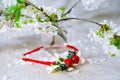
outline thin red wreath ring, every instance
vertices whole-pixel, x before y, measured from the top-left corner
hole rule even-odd
[[[74,64],[78,64],[80,61],[80,57],[76,54],[79,52],[78,48],[75,47],[75,46],[67,44],[66,44],[62,46],[53,46],[55,47],[51,46],[47,47],[43,46],[41,46],[30,51],[23,54],[24,58],[23,56],[22,60],[35,63],[46,65],[50,66],[53,65],[51,66],[56,65],[59,66],[55,69],[58,71],[58,70],[62,71],[66,70],[71,67],[73,67]],[[56,61],[51,61],[53,62],[49,61],[35,60],[36,59],[27,58],[24,56],[32,54],[37,51],[42,49],[51,48],[55,49],[62,48],[65,47],[67,49],[72,49],[68,51],[68,54],[66,59],[60,58]]]

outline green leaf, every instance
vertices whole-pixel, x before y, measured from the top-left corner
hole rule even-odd
[[[116,46],[119,51],[120,49],[120,36],[119,36],[115,34],[114,37],[113,37],[109,39],[110,43],[110,45],[112,45]]]
[[[42,21],[40,16],[36,16],[36,20],[39,22],[44,22]]]
[[[69,51],[69,55],[68,53],[67,58],[72,58],[75,54],[76,56],[76,52],[74,51]]]
[[[16,9],[17,11],[18,6],[9,6],[4,12],[4,14],[6,14],[13,13]]]
[[[62,62],[59,57],[56,62],[57,65],[60,65]]]
[[[30,23],[34,23],[34,20],[32,19],[29,20]]]
[[[110,53],[109,56],[112,57],[116,56],[116,54]]]
[[[17,0],[17,2],[21,4],[27,1],[25,0]]]
[[[58,61],[57,59],[56,64],[59,65],[61,64],[59,59]]]
[[[38,27],[38,30],[42,30],[42,28],[40,27]]]
[[[24,24],[27,24],[27,21],[25,20],[21,22]]]
[[[59,19],[58,18],[56,14],[57,13],[52,13],[49,17],[50,21],[55,22]]]
[[[48,17],[43,21],[47,22],[51,21],[50,20]]]
[[[66,7],[64,6],[60,8],[59,8],[62,12],[61,17],[64,18],[66,17],[65,13]]]
[[[63,14],[65,12],[66,8],[64,5],[63,7],[59,8],[62,12]]]
[[[15,14],[15,20],[14,18],[15,22],[18,22],[20,19],[21,12],[21,8],[17,10]]]
[[[67,58],[72,58],[73,54],[70,54],[70,52],[67,56]]]
[[[14,20],[14,22],[18,22],[20,19],[21,11],[21,7],[16,5],[17,6],[10,6],[2,13],[10,20]]]
[[[22,26],[18,23],[16,23],[16,27],[18,28],[22,28]]]
[[[95,33],[98,35],[102,38],[104,38],[105,32],[108,33],[110,33],[112,29],[110,28],[111,27],[106,24],[102,24],[102,25],[98,31]]]

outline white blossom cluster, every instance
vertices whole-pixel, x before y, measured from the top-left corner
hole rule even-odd
[[[106,24],[110,26],[111,28],[111,32],[110,33],[106,33],[106,31],[104,34],[104,38],[102,38],[96,34],[96,33],[98,29],[90,29],[90,34],[89,32],[88,37],[92,40],[90,41],[94,41],[100,43],[102,46],[104,53],[106,53],[111,56],[111,55],[115,54],[113,55],[120,56],[120,50],[118,50],[116,46],[110,44],[110,40],[109,39],[113,37],[114,33],[116,33],[119,37],[120,35],[120,26],[118,26],[112,22],[107,22],[109,21],[105,20],[101,23],[103,24]]]
[[[44,21],[46,18],[46,16],[44,15],[39,11],[32,6],[28,6],[24,8],[22,8],[21,13],[24,15],[32,17],[32,19],[24,17],[21,17],[19,22],[18,23],[20,28],[21,26],[21,29],[17,29],[16,25],[15,23],[11,21],[7,21],[5,17],[4,16],[0,16],[0,28],[2,32],[4,31],[11,30],[12,30],[12,29],[17,31],[20,30],[26,31],[31,30],[37,34],[40,34],[42,32],[46,34],[55,35],[58,33],[58,30],[55,25],[54,27],[50,21],[49,22],[38,22],[36,18],[36,17],[40,17],[42,21]],[[107,0],[82,0],[82,2],[86,10],[93,10],[98,9],[100,5],[106,1]],[[39,6],[35,5],[39,8],[41,8],[42,7],[43,11],[44,12],[48,15],[50,15],[54,13],[57,15],[58,20],[63,18],[61,17],[62,13],[62,10],[53,8],[53,7]],[[1,5],[3,5],[4,8],[2,9],[6,9],[8,6],[15,5],[17,4],[17,0],[1,0],[0,6]],[[30,1],[34,2],[36,1],[32,0]],[[27,0],[29,1],[31,0]]]
[[[5,8],[9,7],[7,6],[16,5],[17,4],[17,0],[0,0],[0,5],[1,5]],[[37,2],[34,0],[33,0],[27,0],[33,3]]]
[[[0,0],[0,6],[2,4],[3,7],[6,8],[9,6],[14,5],[18,2],[15,0]]]
[[[90,11],[98,9],[102,4],[103,7],[103,3],[105,6],[106,0],[82,0],[82,4],[83,4],[85,10],[89,10]]]
[[[48,22],[43,21],[46,19],[46,16],[41,13],[41,12],[37,10],[32,6],[28,6],[24,8],[23,7],[21,11],[22,15],[30,16],[32,18],[21,17],[19,22],[17,22],[21,28],[19,29],[17,28],[15,23],[12,21],[7,21],[5,16],[0,16],[0,32],[8,31],[9,30],[24,31],[28,32],[26,31],[31,30],[37,34],[43,33],[51,35],[56,35],[58,31],[58,28],[57,27],[52,25],[52,22],[48,21]],[[54,13],[57,15],[58,19],[62,19],[61,18],[62,11],[60,9],[56,9],[52,7],[39,6],[43,8],[43,12],[44,12],[48,15],[50,15]],[[37,17],[41,17],[41,20],[44,22],[38,22],[36,18]],[[3,2],[7,2],[5,1],[7,0],[3,1]]]

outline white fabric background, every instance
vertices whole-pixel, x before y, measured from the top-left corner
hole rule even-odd
[[[30,32],[29,35],[26,33],[12,32],[8,32],[0,33],[0,80],[4,80],[4,78],[6,78],[5,80],[119,80],[120,78],[120,58],[118,57],[110,58],[105,54],[103,52],[100,45],[90,41],[88,37],[87,39],[87,34],[89,33],[89,29],[92,28],[97,27],[96,25],[80,21],[74,21],[68,25],[65,25],[68,31],[68,43],[74,44],[76,46],[81,50],[82,54],[82,55],[86,60],[90,58],[91,59],[105,59],[105,61],[103,62],[92,64],[86,63],[82,65],[78,68],[79,72],[75,70],[76,71],[66,73],[66,72],[54,74],[48,74],[44,67],[44,66],[36,64],[32,65],[20,65],[15,63],[15,61],[19,60],[21,57],[23,55],[21,54],[27,50],[25,49],[29,50],[39,46],[44,43],[41,43],[41,36],[37,35],[33,34],[35,33]],[[88,18],[97,21],[101,21],[104,19],[109,20],[107,21],[112,21],[118,25],[120,25],[120,10],[119,6],[120,4],[120,0],[108,0],[109,4],[109,6],[105,7],[104,6],[97,10],[93,11],[85,11],[81,3],[77,6],[75,8],[72,12],[71,14],[78,16],[82,18]],[[69,9],[71,5],[75,3],[78,0],[37,0],[37,4],[41,5],[50,6],[57,8],[58,8],[65,5]],[[11,67],[7,67],[11,65],[13,65]]]

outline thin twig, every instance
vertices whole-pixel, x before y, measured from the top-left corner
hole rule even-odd
[[[97,22],[83,18],[63,18],[65,19],[61,19],[55,22],[67,21],[70,20],[79,20],[88,22],[96,24],[100,26],[101,26],[101,24]]]
[[[78,6],[76,5],[82,1],[80,0],[74,4],[64,15],[66,15],[70,13],[75,6]]]

